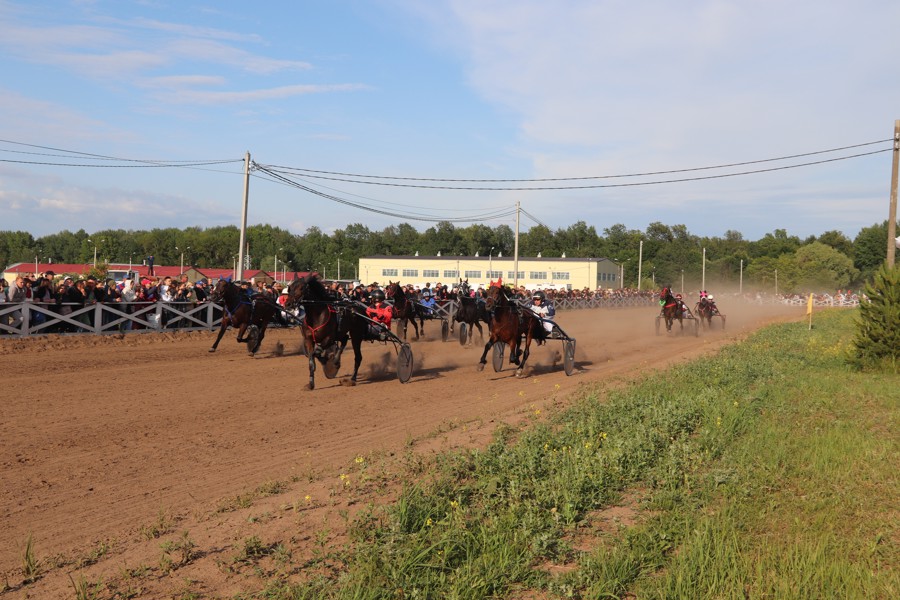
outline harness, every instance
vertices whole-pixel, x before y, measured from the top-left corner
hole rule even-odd
[[[330,322],[332,315],[338,313],[331,304],[326,306],[328,314],[326,319],[323,323],[316,327],[313,327],[309,322],[309,312],[307,311],[304,319],[304,323],[309,331],[315,345],[320,346],[320,342],[316,338],[316,332],[320,330]]]

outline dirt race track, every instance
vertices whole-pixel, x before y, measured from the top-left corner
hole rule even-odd
[[[560,341],[533,348],[526,378],[516,379],[512,367],[495,374],[489,361],[483,373],[475,369],[483,345],[464,349],[454,340],[440,342],[438,322],[427,322],[425,339],[412,342],[416,369],[407,385],[397,382],[395,356],[391,345],[364,344],[359,385],[352,387],[325,378],[319,367],[314,391],[306,391],[307,360],[298,354],[299,330],[270,330],[257,357],[250,358],[229,331],[215,354],[207,353],[215,335],[204,332],[95,337],[49,337],[0,340],[0,362],[6,380],[0,424],[0,598],[73,598],[73,581],[108,582],[104,597],[175,598],[186,586],[199,597],[216,598],[262,589],[265,580],[227,566],[247,538],[256,535],[266,544],[282,541],[296,557],[307,555],[324,534],[328,544],[341,542],[339,527],[325,511],[359,503],[341,494],[340,475],[352,471],[355,457],[385,464],[386,458],[452,446],[484,443],[500,421],[515,422],[565,398],[582,384],[630,377],[710,352],[769,322],[804,319],[804,309],[721,304],[728,317],[727,330],[701,331],[701,335],[654,335],[655,308],[561,312],[556,320],[577,340],[576,373],[568,378],[562,370]],[[160,568],[160,543],[188,530],[197,550],[191,563],[169,573]],[[36,582],[23,583],[23,550],[30,535],[42,570]],[[234,499],[273,482],[282,483],[256,495],[251,507],[234,506]],[[173,524],[158,540],[147,532],[162,521]],[[353,361],[349,349],[339,375],[346,376]]]

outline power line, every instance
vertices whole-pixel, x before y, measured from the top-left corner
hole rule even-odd
[[[302,176],[307,177],[351,183],[392,187],[470,191],[539,191],[593,189],[627,187],[655,185],[725,178],[804,167],[862,157],[892,151],[892,147],[869,152],[784,166],[715,175],[658,180],[644,182],[567,186],[505,187],[461,186],[443,186],[416,184],[392,183],[377,181],[363,181],[305,174]],[[266,166],[267,172],[295,175],[290,168]],[[686,172],[723,167],[704,167],[700,168],[658,172],[659,174]],[[592,178],[573,178],[568,180],[598,179],[602,177]],[[639,175],[628,175],[626,176],[604,176],[608,177],[635,177]]]
[[[400,213],[381,209],[350,201],[331,194],[324,193],[285,177],[262,166],[257,165],[257,170],[262,171],[279,182],[330,200],[342,204],[383,215],[412,220],[431,222],[468,222],[490,220],[511,216],[515,213],[515,209],[507,208],[503,210],[462,217],[436,217],[429,215],[413,213]]]
[[[572,181],[640,177],[718,169],[786,160],[840,151],[894,141],[890,138],[882,140],[804,153],[773,158],[683,169],[626,174],[559,178],[521,179],[454,179],[372,175],[314,170],[295,167],[268,165],[270,169],[290,171],[300,171],[305,173],[374,179],[388,179],[402,181],[423,181],[461,183],[465,182],[476,183],[494,183],[517,182],[521,183],[563,181]],[[355,183],[368,183],[357,181],[351,181]],[[864,154],[854,156],[864,156]]]

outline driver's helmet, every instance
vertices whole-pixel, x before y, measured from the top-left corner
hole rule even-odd
[[[385,295],[383,291],[379,289],[375,289],[370,294],[370,298],[372,302],[385,302]]]
[[[711,301],[714,299],[713,295],[711,294],[707,294],[707,299]]]
[[[682,294],[676,294],[675,298],[678,300],[682,300]]]
[[[421,294],[423,298],[430,298],[432,294],[430,290],[428,289],[424,289]]]
[[[537,291],[532,295],[532,299],[538,299],[542,301],[543,303],[546,299],[546,295],[541,291]]]

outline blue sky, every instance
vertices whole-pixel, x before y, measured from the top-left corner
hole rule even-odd
[[[900,4],[894,0],[820,1],[719,1],[335,0],[255,3],[193,0],[0,1],[0,230],[21,229],[40,236],[62,230],[240,225],[243,190],[240,162],[197,168],[68,167],[17,162],[92,162],[59,158],[50,148],[123,158],[169,161],[240,160],[248,150],[257,164],[353,174],[434,179],[563,179],[671,171],[776,158],[890,139],[900,112],[900,79],[898,75]],[[686,225],[690,233],[717,237],[732,229],[753,240],[779,228],[802,237],[836,229],[853,238],[860,229],[887,219],[891,176],[890,141],[787,161],[644,177],[505,184],[422,182],[418,185],[461,187],[564,187],[637,183],[732,173],[875,152],[868,156],[757,174],[664,184],[578,189],[486,191],[369,185],[304,177],[294,180],[322,192],[391,213],[515,226],[510,211],[518,200],[528,213],[555,230],[583,220],[600,231],[617,223],[643,231],[651,222]],[[270,223],[301,234],[314,225],[326,232],[357,222],[378,230],[407,221],[422,232],[434,222],[373,213],[275,182],[256,171],[250,185],[249,223]],[[522,231],[534,225],[532,218],[522,217]]]

